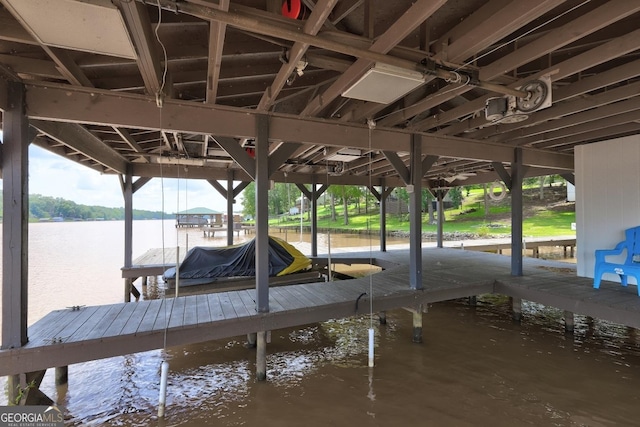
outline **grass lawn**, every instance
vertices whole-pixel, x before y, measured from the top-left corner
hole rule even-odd
[[[501,201],[490,203],[487,215],[484,214],[483,189],[469,191],[464,200],[462,207],[445,210],[445,222],[443,228],[445,233],[472,233],[484,237],[510,235],[511,231],[510,196]],[[524,211],[523,232],[524,236],[535,237],[570,235],[576,234],[571,229],[571,224],[575,222],[575,213],[573,204],[564,203],[563,196],[564,187],[545,190],[545,198],[541,201],[538,188],[524,189]],[[330,206],[318,206],[318,228],[351,231],[370,230],[374,232],[380,229],[380,217],[377,207],[369,207],[368,214],[364,214],[364,207],[360,207],[360,213],[355,204],[349,207],[348,224],[344,224],[343,208],[341,204],[335,207],[336,213],[335,221],[331,220]],[[387,231],[409,232],[409,214],[387,213],[386,222]],[[300,227],[300,215],[272,218],[269,223],[274,226],[283,226]],[[428,215],[424,213],[422,227],[423,232],[437,232],[437,224],[428,224]],[[304,226],[311,226],[306,213],[302,222]]]

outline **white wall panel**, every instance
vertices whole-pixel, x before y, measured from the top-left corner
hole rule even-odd
[[[578,276],[593,277],[595,259],[594,250],[612,248],[620,241],[624,239],[624,229],[640,225],[640,136],[636,135],[609,141],[578,146],[575,150],[576,204]],[[619,281],[618,276],[606,274],[602,279]],[[630,279],[630,283],[634,283],[634,279]]]

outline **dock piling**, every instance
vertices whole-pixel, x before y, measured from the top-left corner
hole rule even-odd
[[[381,325],[385,325],[387,323],[386,316],[386,311],[382,311],[378,313],[379,318],[379,322]]]
[[[68,384],[68,366],[63,366],[59,367],[55,367],[55,384],[56,386],[60,386]]]
[[[257,333],[257,340],[256,345],[257,349],[256,362],[256,376],[258,381],[265,381],[267,377],[266,370],[266,353],[267,335],[265,331],[261,331]]]
[[[254,348],[256,347],[257,339],[257,333],[253,332],[255,333],[251,333],[247,334],[247,340],[246,347],[249,348]]]
[[[423,339],[422,335],[423,315],[420,310],[412,310],[413,322],[413,334],[412,341],[415,343],[422,343]]]
[[[565,333],[568,334],[573,334],[574,332],[574,313],[569,311],[565,310],[563,315],[565,328]]]
[[[512,318],[515,322],[519,322],[521,321],[522,313],[522,299],[513,297],[511,297],[512,313]]]
[[[20,394],[20,375],[8,375],[7,378],[7,401],[11,404],[17,404]]]
[[[124,288],[124,302],[131,302],[132,279],[130,278],[126,278],[124,282],[125,283]]]

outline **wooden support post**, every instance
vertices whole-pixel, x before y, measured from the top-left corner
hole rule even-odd
[[[565,333],[569,334],[573,334],[574,332],[574,313],[569,311],[565,310],[563,314],[565,329]]]
[[[522,188],[523,178],[525,171],[525,167],[522,163],[522,148],[519,147],[514,149],[514,159],[511,165],[511,204],[512,234],[511,273],[512,276],[523,276],[523,256],[522,252],[523,248],[523,193]]]
[[[412,188],[410,195],[410,219],[409,254],[410,258],[409,262],[410,268],[410,287],[413,289],[422,289],[422,205],[422,144],[420,135],[413,134],[411,139],[410,174],[410,180]]]
[[[422,333],[423,321],[423,313],[419,310],[411,310],[413,318],[413,332],[412,341],[415,343],[422,343],[423,341]]]
[[[126,175],[121,176],[121,183],[124,202],[124,267],[129,269],[132,265],[133,253],[132,247],[133,231],[133,186],[132,165],[127,166],[127,171]],[[131,302],[131,294],[133,286],[133,279],[127,278],[124,285],[125,289],[124,302]]]
[[[132,278],[125,278],[124,283],[124,302],[131,302],[131,298],[132,288],[133,287],[132,282]]]
[[[64,385],[68,384],[68,366],[63,366],[59,367],[55,367],[55,385],[58,386]]]
[[[29,127],[25,109],[25,93],[23,84],[15,82],[7,82],[7,100],[8,106],[3,115],[3,138],[1,162],[3,183],[3,199],[2,246],[2,331],[0,348],[5,349],[18,348],[28,343],[27,328],[28,290],[28,219],[29,215],[28,198],[28,163]]]
[[[269,116],[259,114],[256,118],[256,141],[255,160],[256,164],[255,171],[255,228],[256,232],[255,247],[256,293],[256,304],[258,313],[269,313],[269,253],[268,230],[268,194],[270,185],[269,178],[269,164],[268,160],[269,148]]]
[[[43,393],[39,388],[46,372],[46,370],[40,370],[42,371],[37,371],[19,375],[19,380],[18,387],[16,388],[18,395],[14,401],[15,404],[20,406],[31,405],[41,405],[48,406],[52,404],[53,400]]]
[[[266,354],[267,334],[264,330],[257,333],[257,337],[256,366],[256,377],[258,381],[265,381],[267,377],[266,368]]]
[[[140,291],[139,291],[135,285],[135,284],[132,283],[131,290],[132,295],[135,297],[136,301],[138,301],[141,295]]]
[[[386,311],[382,311],[378,313],[379,318],[379,322],[381,325],[385,325],[387,323],[386,316]]]
[[[387,195],[388,195],[384,180],[384,178],[381,178],[381,182],[380,197],[379,202],[380,204],[379,209],[380,217],[379,221],[380,233],[380,252],[386,252],[386,221],[387,199]]]
[[[515,298],[513,297],[509,299],[511,299],[512,311],[512,319],[517,322],[521,322],[522,312],[522,300],[519,298]]]
[[[256,347],[257,339],[257,333],[250,333],[248,334],[247,335],[247,340],[246,347],[249,348],[254,348]]]
[[[7,377],[7,400],[10,405],[15,405],[19,403],[19,398],[21,394],[20,391],[21,386],[20,381],[20,375],[11,375]]]
[[[234,197],[233,178],[233,172],[231,168],[227,172],[227,189],[226,193],[227,209],[227,245],[231,246],[234,242],[233,235],[234,228],[233,213],[233,206],[235,201]]]
[[[436,194],[437,198],[437,229],[436,246],[439,248],[443,248],[443,242],[444,238],[443,236],[444,214],[444,205],[443,200],[446,194],[447,190],[437,190]]]
[[[311,241],[311,256],[318,256],[318,217],[317,213],[318,209],[317,202],[316,179],[315,175],[312,175],[312,180],[310,192],[310,199],[311,231],[310,229],[311,235],[310,237]]]

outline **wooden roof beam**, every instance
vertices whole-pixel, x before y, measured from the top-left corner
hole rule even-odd
[[[499,76],[546,54],[569,44],[618,21],[638,11],[640,6],[636,3],[623,0],[615,0],[604,5],[575,19],[568,24],[557,28],[481,69],[480,76],[484,79],[494,79]],[[414,128],[425,130],[444,123],[469,115],[478,110],[477,104],[460,107],[448,112],[439,115],[435,118],[424,120]],[[457,129],[466,129],[468,124],[461,123],[456,125],[456,129],[450,131],[444,130],[440,132],[449,135],[458,133]],[[469,88],[461,88],[448,94],[451,98],[469,90]],[[421,110],[417,109],[413,111],[414,115],[428,109]],[[555,67],[550,67],[546,72],[552,71]],[[520,84],[529,79],[521,79]]]
[[[166,76],[163,77],[163,69],[158,51],[156,47],[156,41],[151,24],[149,14],[145,5],[136,1],[129,1],[119,0],[118,4],[136,50],[136,61],[144,82],[148,94],[158,94],[166,83]],[[166,95],[166,88],[163,89]]]
[[[292,73],[296,73],[298,63],[303,57],[310,45],[307,43],[296,41],[288,52],[287,63],[282,65],[272,84],[264,93],[256,109],[262,111],[268,110],[272,105]],[[322,27],[338,0],[319,0],[314,10],[304,25],[303,30],[306,34],[316,35]]]
[[[579,95],[605,87],[629,79],[640,76],[640,59],[584,79],[564,87],[554,90],[553,95],[554,104],[551,108],[532,113],[525,122],[517,124],[502,124],[495,126],[488,123],[484,116],[477,117],[466,120],[460,124],[451,125],[438,134],[451,135],[483,127],[472,134],[473,138],[482,139],[494,135],[501,134],[518,129],[528,127],[538,122],[578,112],[601,105],[638,95],[636,83],[612,89],[599,94],[576,98]],[[565,103],[560,101],[571,99]],[[460,130],[464,125],[464,130]]]
[[[208,103],[215,103],[216,101],[221,65],[224,44],[226,31],[226,24],[213,20],[209,22],[209,50],[208,57],[206,99],[204,100]],[[229,0],[220,0],[218,7],[220,10],[227,11],[229,7]]]
[[[145,152],[143,148],[136,142],[127,130],[120,128],[114,126],[113,129],[122,139],[134,151],[141,154],[140,158],[147,163],[150,161],[144,156]]]
[[[83,154],[92,160],[118,173],[122,174],[126,174],[126,167],[128,162],[118,153],[106,145],[98,138],[83,127],[77,124],[69,123],[50,122],[38,120],[30,120],[30,124],[37,129],[51,138]]]
[[[399,43],[412,31],[439,9],[447,0],[418,0],[383,34],[372,44],[369,50],[374,52],[383,53],[389,52],[393,47]],[[359,59],[333,84],[323,93],[312,100],[308,105],[301,113],[301,115],[308,116],[316,115],[322,111],[324,107],[338,97],[352,84],[361,76],[372,63],[371,59]]]
[[[564,2],[566,0],[551,0],[536,2],[535,7],[517,0],[492,0],[434,42],[432,49],[436,59],[454,62],[462,62],[498,41],[504,38],[525,24],[530,22]],[[407,108],[402,109],[384,118],[383,124],[390,126],[400,123],[435,106],[433,102],[440,97],[436,96],[435,99],[428,98],[423,102],[419,102]],[[365,106],[360,106],[349,115],[353,121],[372,117],[387,106],[374,103],[366,103]],[[451,100],[449,92],[455,85],[446,86],[447,95]],[[500,25],[495,24],[500,21]]]
[[[116,93],[102,90],[43,83],[26,83],[27,114],[30,118],[59,121],[104,124],[127,128],[156,129],[160,126],[155,98],[150,96]],[[320,119],[307,119],[272,113],[270,117],[270,137],[272,141],[285,141],[324,146],[341,146],[354,148],[380,150],[409,151],[411,133],[399,129],[377,128],[373,131],[369,142],[369,128],[363,125],[338,123]],[[238,138],[254,138],[257,112],[241,108],[224,107],[171,99],[165,101],[162,128],[166,131],[184,132],[198,134],[210,134]],[[435,155],[483,160],[511,161],[513,156],[512,149],[501,144],[493,144],[457,137],[422,134],[423,152]],[[549,167],[573,167],[573,157],[563,155],[556,158]]]
[[[552,81],[557,81],[584,70],[639,49],[640,45],[640,30],[636,30],[574,57],[524,78],[508,86],[516,87],[544,75],[551,75]],[[419,130],[427,130],[444,124],[483,109],[486,101],[491,96],[483,96],[446,112],[425,119],[414,124],[413,128]]]

